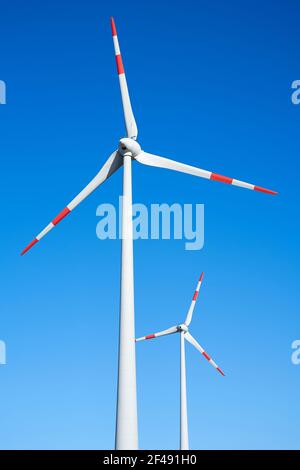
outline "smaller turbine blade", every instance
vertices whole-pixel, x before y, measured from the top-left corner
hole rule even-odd
[[[205,179],[217,181],[236,186],[269,194],[276,195],[277,192],[258,186],[225,176],[205,170],[189,165],[185,164],[169,159],[155,155],[146,152],[142,152],[134,158],[141,163],[147,165],[171,170],[180,172],[200,177]]]
[[[198,282],[197,285],[196,289],[194,293],[190,307],[188,312],[184,323],[188,326],[190,325],[192,319],[193,313],[198,296],[199,292],[202,282],[204,274],[204,272],[202,272]]]
[[[130,99],[127,82],[126,78],[120,50],[116,27],[115,23],[113,18],[111,18],[111,25],[114,47],[116,59],[117,70],[119,78],[119,82],[121,91],[121,95],[123,107],[124,116],[127,133],[127,137],[134,139],[137,139],[138,131],[131,104]]]
[[[220,374],[224,376],[225,374],[213,360],[206,352],[202,347],[192,336],[188,331],[184,336],[186,340],[192,344],[208,361]]]
[[[25,247],[21,253],[22,256],[28,251],[43,237],[51,230],[64,218],[78,205],[85,199],[100,185],[107,179],[116,171],[123,165],[123,159],[121,155],[116,150],[108,159],[99,172],[83,190],[61,211],[29,244]]]
[[[152,334],[138,338],[135,340],[136,342],[150,339],[154,339],[154,338],[171,334],[178,332],[178,328],[175,326],[168,329]]]

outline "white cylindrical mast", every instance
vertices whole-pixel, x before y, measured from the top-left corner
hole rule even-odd
[[[136,368],[135,345],[134,301],[133,249],[132,226],[132,187],[131,164],[131,154],[127,152],[124,156],[123,191],[122,216],[122,243],[121,266],[121,287],[120,310],[119,339],[118,393],[117,402],[116,431],[116,437],[115,446],[116,450],[130,450],[138,449],[137,399],[136,388]]]
[[[180,450],[189,450],[188,433],[188,427],[187,406],[186,381],[186,373],[185,350],[185,344],[184,333],[185,332],[181,331],[180,336]]]

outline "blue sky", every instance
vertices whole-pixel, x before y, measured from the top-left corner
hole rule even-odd
[[[183,321],[199,274],[203,269],[206,276],[190,330],[226,373],[223,379],[187,344],[187,359],[190,447],[195,449],[262,448],[300,448],[299,407],[300,368],[291,363],[291,342],[300,337],[299,302],[299,138],[300,106],[291,104],[291,82],[299,78],[299,4],[295,1],[214,1],[157,2],[84,1],[20,2],[2,3],[0,19],[1,79],[7,83],[7,104],[0,107],[1,201],[0,339],[7,343],[7,366],[0,366],[0,448],[5,449],[68,449],[113,448],[114,439],[117,363],[120,241],[99,241],[96,236],[96,207],[103,202],[117,203],[121,190],[121,172],[115,175],[23,259],[18,253],[93,177],[124,134],[122,111],[108,17],[115,16],[141,144],[146,150],[280,191],[279,196],[274,197],[161,170],[133,165],[134,202],[205,203],[205,244],[202,251],[185,251],[182,241],[136,241],[135,250],[136,334],[143,335]],[[179,435],[179,339],[176,335],[157,341],[138,344],[137,354],[140,448],[177,448]]]

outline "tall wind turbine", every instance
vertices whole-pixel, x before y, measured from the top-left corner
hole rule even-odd
[[[123,196],[122,219],[122,238],[120,306],[118,388],[115,449],[138,449],[136,378],[134,317],[134,287],[133,264],[132,215],[132,188],[131,165],[134,160],[146,165],[163,168],[189,174],[200,177],[271,194],[277,194],[276,192],[215,173],[155,155],[142,151],[141,147],[137,141],[138,130],[132,109],[114,20],[111,17],[111,26],[124,115],[126,131],[126,137],[119,139],[118,149],[113,152],[97,174],[90,182],[23,250],[21,254],[23,255],[39,241],[97,188],[123,165]]]
[[[192,320],[193,313],[202,282],[204,273],[202,272],[192,299],[192,301],[185,320],[182,324],[175,326],[154,334],[152,334],[136,339],[136,342],[151,339],[176,333],[180,333],[180,450],[189,450],[188,425],[187,403],[186,382],[186,371],[185,348],[185,340],[192,344],[219,373],[224,376],[223,372],[220,368],[201,346],[193,337],[189,332],[189,326]]]

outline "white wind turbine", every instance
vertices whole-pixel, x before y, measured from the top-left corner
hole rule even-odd
[[[182,324],[169,328],[160,332],[142,337],[136,339],[136,342],[151,339],[176,333],[180,333],[180,450],[189,450],[188,425],[187,405],[186,382],[186,372],[185,349],[185,339],[195,347],[209,362],[221,375],[225,375],[221,369],[194,338],[189,332],[189,326],[192,320],[193,313],[203,278],[204,273],[202,272],[192,299],[192,301],[185,320]]]
[[[136,124],[132,109],[114,20],[111,17],[111,25],[124,114],[126,131],[126,137],[120,139],[118,149],[113,152],[97,174],[91,181],[24,249],[21,254],[25,253],[31,248],[77,206],[123,165],[123,196],[122,219],[121,291],[120,296],[119,354],[118,375],[118,386],[116,432],[116,439],[115,443],[116,449],[138,449],[138,441],[136,379],[134,312],[134,286],[133,263],[132,216],[132,188],[131,165],[134,160],[143,164],[181,172],[204,178],[271,194],[277,194],[276,192],[231,178],[142,151],[141,147],[136,140],[138,133]]]

